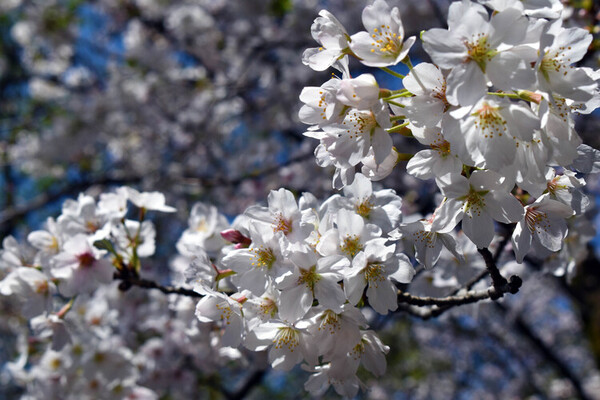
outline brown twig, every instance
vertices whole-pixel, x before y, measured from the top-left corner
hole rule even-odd
[[[516,294],[522,284],[522,281],[520,277],[516,275],[512,275],[508,280],[502,276],[497,267],[491,252],[487,248],[479,249],[478,250],[486,262],[486,267],[492,279],[493,285],[500,297],[502,297],[504,293]],[[495,300],[497,298],[491,298]]]
[[[477,249],[484,259],[487,269],[476,277],[477,282],[489,273],[492,278],[492,285],[485,290],[477,291],[470,291],[462,295],[453,295],[439,298],[414,296],[410,294],[399,291],[398,295],[399,309],[407,312],[422,319],[427,319],[438,316],[455,306],[475,303],[487,299],[496,300],[502,297],[507,293],[516,294],[519,290],[522,284],[521,278],[516,275],[512,275],[508,280],[501,275],[496,265],[496,260],[499,259],[499,253],[503,250],[504,246],[500,246],[495,257],[487,248]],[[432,306],[429,308],[423,308],[426,306]]]
[[[164,286],[150,280],[141,278],[134,271],[126,269],[122,269],[114,274],[114,280],[120,280],[119,289],[122,291],[126,291],[134,286],[147,289],[156,289],[165,294],[176,294],[198,298],[204,297],[203,295],[190,289],[172,286]]]
[[[495,300],[501,297],[506,293],[517,293],[522,283],[520,278],[513,276],[510,282],[508,280],[505,285],[501,287],[491,286],[485,290],[467,292],[466,294],[450,296],[440,298],[430,297],[424,297],[414,296],[408,293],[402,292],[398,292],[398,302],[418,306],[436,306],[440,307],[455,306],[474,303],[483,300],[490,299]]]

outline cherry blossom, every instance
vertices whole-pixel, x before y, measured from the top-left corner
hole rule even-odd
[[[364,250],[357,254],[352,261],[352,268],[348,270],[344,280],[344,291],[351,304],[356,304],[361,298],[366,287],[366,295],[372,308],[380,314],[386,314],[390,311],[395,311],[397,307],[397,288],[391,280],[402,283],[410,283],[415,273],[414,269],[406,256],[395,252],[395,246],[386,246],[375,243],[367,243]]]
[[[348,47],[348,41],[349,37],[345,29],[335,16],[326,10],[321,10],[311,27],[311,33],[313,37],[322,47],[316,48],[312,48],[305,50],[302,59],[303,63],[318,71],[324,70],[333,65],[337,60],[343,56],[345,51]]]
[[[536,65],[538,83],[541,89],[551,94],[555,93],[562,97],[578,101],[587,101],[592,97],[597,86],[595,82],[583,68],[574,68],[570,65],[580,60],[585,54],[592,39],[591,35],[586,30],[579,28],[562,28],[562,20],[558,19],[547,23],[541,38],[538,59]]]
[[[281,319],[293,323],[299,320],[309,311],[315,299],[323,306],[339,312],[346,298],[342,289],[337,283],[343,278],[342,270],[350,265],[349,260],[339,255],[330,255],[326,257],[319,257],[310,250],[306,252],[295,252],[289,257],[296,266],[294,270],[282,278],[276,287],[281,290],[278,307]]]
[[[294,324],[290,324],[279,322],[267,322],[253,329],[245,338],[244,345],[250,349],[256,351],[260,351],[269,348],[269,360],[273,368],[281,370],[288,371],[297,364],[305,360],[311,364],[316,364],[316,353],[306,329],[307,325],[303,320]]]
[[[470,2],[454,2],[449,8],[448,30],[435,28],[424,33],[422,37],[426,51],[440,68],[452,70],[447,77],[446,97],[451,104],[465,106],[474,104],[485,94],[488,78],[498,89],[507,90],[518,88],[527,88],[533,84],[534,77],[528,63],[534,60],[534,52],[514,48],[524,41],[528,26],[528,22],[521,12],[513,8],[508,8],[489,17],[483,6]]]
[[[530,109],[521,103],[514,103],[501,99],[493,99],[490,95],[482,98],[472,107],[464,107],[451,112],[443,125],[442,134],[449,143],[451,148],[465,164],[483,168],[493,169],[497,171],[510,164],[514,161],[516,143],[514,139],[531,140],[535,129],[539,128],[539,121]]]
[[[444,201],[435,213],[431,229],[442,233],[450,231],[461,219],[463,232],[480,248],[489,246],[494,236],[494,220],[505,223],[517,222],[524,215],[523,206],[515,197],[506,192],[505,188],[507,184],[500,176],[492,171],[474,171],[469,179],[457,174],[447,174],[437,179],[438,186],[445,197]]]
[[[108,283],[112,281],[114,269],[109,260],[101,258],[100,252],[90,245],[88,238],[82,234],[78,234],[69,239],[64,245],[63,251],[54,257],[51,272],[53,276],[59,279],[59,291],[66,296],[72,296],[81,293],[88,293],[94,290],[102,283]]]
[[[567,234],[567,225],[564,219],[572,216],[574,212],[569,206],[551,199],[548,195],[544,195],[536,200],[536,202],[525,207],[525,213],[523,218],[517,225],[513,234],[512,239],[516,257],[518,262],[522,262],[524,257],[533,244],[534,248],[544,247],[551,251],[558,251],[562,247],[562,243]]]
[[[403,60],[416,40],[415,36],[405,40],[404,35],[404,30],[399,11],[397,7],[390,9],[389,5],[383,0],[375,0],[372,5],[365,7],[362,14],[362,21],[366,31],[359,32],[351,36],[350,48],[357,56],[361,58],[361,62],[365,65],[373,67],[384,67],[397,64]]]
[[[434,28],[422,33],[423,47],[433,62],[413,65],[409,53],[418,39],[406,37],[400,9],[382,0],[374,0],[361,11],[365,31],[350,34],[332,13],[322,9],[310,30],[319,47],[306,49],[301,62],[319,72],[333,66],[342,75],[301,89],[298,118],[291,118],[305,73],[275,59],[291,60],[288,53],[273,50],[279,41],[289,44],[286,32],[293,20],[284,15],[273,25],[267,17],[221,24],[218,15],[232,13],[225,1],[192,4],[136,1],[122,33],[124,50],[107,68],[108,79],[93,84],[108,92],[97,104],[96,136],[109,144],[106,164],[130,166],[138,174],[123,180],[140,186],[109,189],[111,179],[64,203],[57,216],[46,220],[45,226],[4,238],[0,255],[0,295],[14,314],[18,359],[5,367],[26,398],[194,398],[207,379],[228,371],[253,377],[265,375],[269,367],[286,372],[300,364],[307,373],[304,388],[314,396],[322,396],[330,385],[341,396],[354,397],[374,381],[358,379],[360,367],[378,378],[386,372],[386,355],[396,343],[384,344],[378,334],[405,314],[428,320],[447,312],[450,318],[409,330],[417,342],[437,336],[432,329],[458,319],[453,307],[471,304],[460,311],[486,319],[488,304],[519,291],[524,278],[523,295],[536,281],[530,277],[546,272],[570,280],[586,257],[593,229],[587,215],[592,203],[585,191],[589,173],[600,172],[600,152],[582,144],[574,122],[577,114],[591,114],[600,104],[600,71],[573,65],[585,56],[592,35],[572,23],[558,0],[464,0],[450,5],[447,29]],[[92,120],[87,97],[67,97],[95,73],[68,64],[77,48],[71,43],[44,57],[42,49],[60,47],[61,37],[44,37],[44,25],[26,21],[12,25],[12,35],[23,51],[32,96],[42,103],[49,99]],[[271,124],[264,132],[302,132],[297,120],[308,125],[303,136],[319,140],[314,152],[317,164],[333,172],[333,188],[304,164],[285,166],[275,174],[283,183],[254,179],[254,167],[297,150],[249,141],[241,158],[228,151],[239,131],[257,127],[239,115],[255,109]],[[87,160],[89,144],[71,140],[69,128],[57,125],[36,135],[17,132],[7,151],[24,171],[43,170],[54,148]],[[149,162],[165,155],[151,147],[161,147],[176,160],[167,165]],[[123,14],[110,0],[100,1],[107,13]],[[402,62],[410,69],[405,78],[390,67]],[[218,174],[212,164],[220,164],[241,175]],[[181,233],[178,240],[156,241],[175,230]],[[166,221],[148,210],[172,213]],[[240,397],[228,388],[220,388],[225,397]],[[278,95],[262,96],[272,86],[278,87]],[[255,200],[268,192],[266,207]],[[193,203],[199,196],[217,204]],[[176,223],[189,208],[188,222]],[[184,46],[177,52],[172,41]],[[304,141],[297,148],[310,149]]]

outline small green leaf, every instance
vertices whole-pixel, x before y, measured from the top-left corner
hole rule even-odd
[[[116,250],[114,248],[113,244],[107,239],[101,239],[103,240],[98,240],[93,243],[94,246],[99,249],[108,251],[116,256],[117,256]]]

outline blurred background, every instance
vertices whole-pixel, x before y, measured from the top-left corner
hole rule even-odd
[[[333,194],[330,171],[317,166],[312,155],[317,142],[302,137],[306,127],[298,121],[299,95],[304,86],[319,86],[330,77],[331,71],[316,73],[300,62],[303,49],[316,46],[309,29],[320,8],[330,10],[351,33],[363,30],[360,15],[366,1],[345,0],[0,0],[0,239],[10,235],[21,239],[59,211],[63,201],[85,191],[93,195],[121,185],[166,193],[167,203],[178,208],[178,215],[156,219],[158,253],[144,268],[165,272],[192,205],[198,201],[215,204],[230,220],[252,204],[264,202],[270,190],[285,187],[299,194],[308,190],[321,199]],[[600,242],[595,238],[588,249],[579,249],[573,273],[533,261],[519,272],[526,280],[521,292],[500,302],[461,307],[438,318],[423,320],[399,311],[377,321],[384,342],[391,347],[386,376],[376,381],[365,374],[365,384],[371,389],[362,396],[377,399],[543,399],[600,398],[600,270],[595,251]],[[448,0],[387,0],[390,5],[399,7],[408,37],[432,27],[444,27]],[[426,214],[434,210],[436,185],[406,176],[401,165],[380,186],[395,189],[404,199],[404,214]],[[592,0],[566,1],[567,25],[588,28],[596,37],[582,65],[599,68],[600,6]],[[250,393],[253,398],[308,398],[302,389],[307,374],[297,369],[291,374],[268,371]],[[16,356],[8,307],[0,321],[1,336],[0,359],[3,364]],[[600,149],[599,114],[578,119],[577,129],[586,144]],[[0,398],[13,399],[20,391],[9,378],[0,381]],[[419,146],[398,134],[394,142],[400,152],[414,152]],[[381,71],[371,71],[383,87],[398,89],[400,84]],[[589,177],[591,196],[600,196],[598,176]],[[412,62],[429,61],[417,43]],[[350,65],[353,76],[368,71],[358,64]],[[236,379],[223,369],[221,380]],[[587,220],[595,222],[595,211],[591,211]]]

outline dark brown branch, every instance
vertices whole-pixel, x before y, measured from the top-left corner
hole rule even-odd
[[[437,306],[441,307],[462,305],[474,303],[483,300],[490,299],[495,300],[501,297],[506,293],[517,293],[521,285],[521,279],[513,275],[511,278],[511,282],[507,282],[506,285],[500,288],[492,286],[485,290],[477,291],[472,291],[462,295],[449,296],[441,298],[414,296],[408,293],[402,292],[398,292],[398,303],[405,303],[417,306]]]
[[[508,283],[506,279],[501,275],[494,261],[494,258],[488,248],[479,248],[478,251],[482,256],[485,262],[486,268],[492,279],[493,286],[499,288],[504,286]]]
[[[122,291],[126,291],[134,286],[147,289],[156,289],[165,294],[177,294],[190,297],[201,298],[205,296],[193,290],[179,287],[160,285],[153,281],[141,278],[135,273],[126,270],[122,270],[114,273],[114,280],[122,280],[118,287]]]
[[[499,243],[494,254],[493,259],[494,264],[496,265],[502,254],[512,235],[512,233],[515,227],[515,224],[510,225],[502,224],[501,226],[505,227],[505,233],[502,240]],[[470,290],[479,282],[487,276],[489,272],[486,267],[486,271],[485,269],[461,286],[456,287],[453,291],[447,295],[454,295],[464,289]]]
[[[404,303],[409,305],[398,308],[420,318],[427,319],[438,316],[455,306],[475,303],[479,301],[488,299],[492,300],[496,300],[502,297],[507,293],[516,294],[519,290],[522,284],[521,278],[516,275],[512,275],[508,280],[502,276],[497,267],[496,263],[507,242],[506,240],[499,248],[495,256],[486,248],[478,250],[484,259],[486,266],[486,270],[475,277],[476,280],[470,285],[472,286],[489,273],[492,278],[493,285],[485,290],[477,291],[470,291],[462,295],[456,295],[460,290],[456,290],[453,295],[439,298],[414,296],[408,293],[398,291],[398,303]],[[431,308],[425,310],[417,307],[432,306]],[[468,282],[466,288],[470,288]]]

